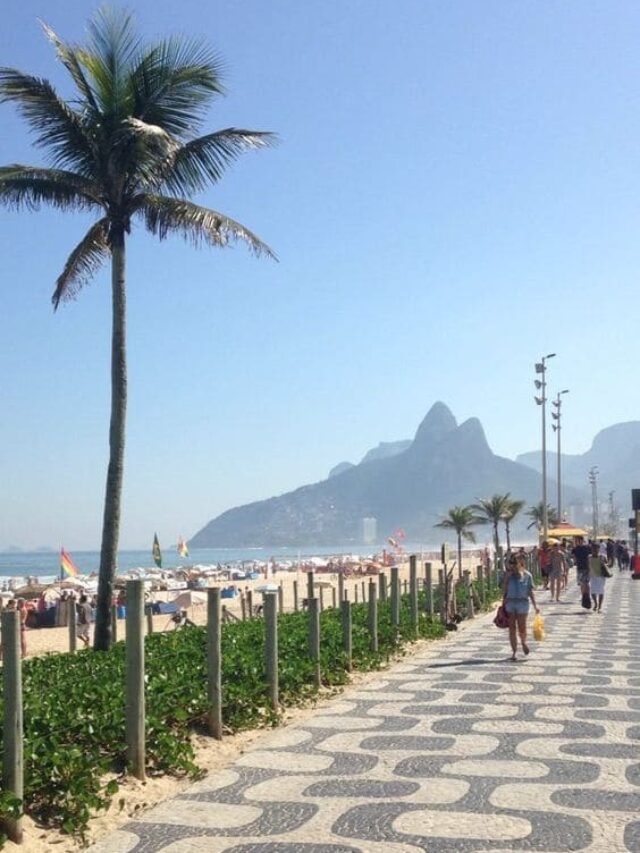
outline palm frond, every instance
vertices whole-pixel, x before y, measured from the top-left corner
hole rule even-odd
[[[210,183],[217,183],[221,178],[226,168],[233,163],[245,152],[276,145],[278,141],[277,136],[270,132],[256,131],[231,127],[192,140],[178,148],[171,159],[167,161],[163,170],[166,176],[163,183],[169,191],[185,195],[202,190]]]
[[[94,224],[71,253],[60,276],[58,277],[52,299],[54,310],[58,308],[61,301],[67,301],[73,299],[84,285],[88,282],[110,254],[108,239],[109,223],[108,218],[104,217]]]
[[[257,256],[266,255],[277,261],[274,252],[252,232],[240,223],[216,211],[202,207],[185,200],[159,196],[144,195],[139,197],[134,203],[148,230],[162,240],[174,232],[197,247],[204,245],[219,247],[226,247],[230,242],[239,240],[246,243]]]
[[[38,210],[43,203],[63,210],[82,210],[103,208],[99,187],[91,181],[73,172],[14,164],[0,168],[0,204],[17,209]]]
[[[182,37],[172,37],[155,44],[144,53],[131,73],[129,82],[133,103],[133,115],[149,123],[161,126],[170,133],[180,137],[192,135],[200,124],[206,108],[213,97],[225,94],[222,82],[223,64],[219,56],[200,41],[186,39]]]
[[[89,26],[89,45],[76,53],[83,70],[88,73],[92,89],[95,94],[96,100],[108,125],[132,114],[132,95],[129,84],[130,75],[140,51],[140,40],[135,31],[133,15],[103,6],[90,21]]]
[[[80,62],[77,50],[63,41],[50,26],[43,21],[39,22],[46,36],[54,46],[58,57],[73,79],[85,103],[85,108],[89,108],[96,116],[99,112],[98,105],[93,91],[85,75]]]
[[[47,81],[10,68],[0,68],[0,103],[13,101],[35,134],[35,145],[49,154],[52,165],[64,168],[70,168],[86,176],[93,174],[95,161],[95,151],[88,125],[83,120],[82,116],[60,98],[51,84]]]

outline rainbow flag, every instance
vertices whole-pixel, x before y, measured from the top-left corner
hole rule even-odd
[[[179,536],[177,546],[177,551],[180,556],[184,558],[189,556],[188,546],[185,540]]]
[[[157,567],[162,568],[162,557],[159,543],[157,533],[153,535],[154,537],[152,549],[152,556],[155,563]]]
[[[60,565],[61,573],[63,573],[70,577],[75,577],[79,575],[79,571],[69,554],[61,547],[60,558]]]

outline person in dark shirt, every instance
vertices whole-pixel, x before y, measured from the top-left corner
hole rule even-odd
[[[582,594],[589,593],[589,559],[591,552],[589,546],[584,543],[584,538],[580,536],[575,539],[575,545],[571,552],[576,564],[578,585],[580,585]]]

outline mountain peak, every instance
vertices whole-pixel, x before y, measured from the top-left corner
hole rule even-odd
[[[419,426],[414,439],[414,445],[418,446],[431,445],[437,443],[449,433],[456,429],[457,425],[457,421],[449,408],[443,403],[439,401],[434,403]]]

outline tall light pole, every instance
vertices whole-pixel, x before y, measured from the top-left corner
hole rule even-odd
[[[599,472],[597,466],[592,466],[589,471],[589,481],[591,485],[592,493],[592,529],[593,527],[592,535],[594,539],[598,536],[598,507],[597,484],[597,477]]]
[[[555,409],[552,413],[552,417],[555,421],[552,427],[557,436],[557,512],[558,522],[562,523],[562,497],[561,474],[561,413],[562,395],[569,393],[569,388],[557,393],[556,400],[552,401],[552,405]]]
[[[555,352],[542,357],[541,362],[535,363],[535,372],[541,376],[541,380],[535,379],[535,388],[541,391],[541,395],[534,398],[536,402],[542,409],[542,482],[543,526],[543,539],[547,539],[548,531],[547,488],[546,430],[546,361],[555,357]]]

